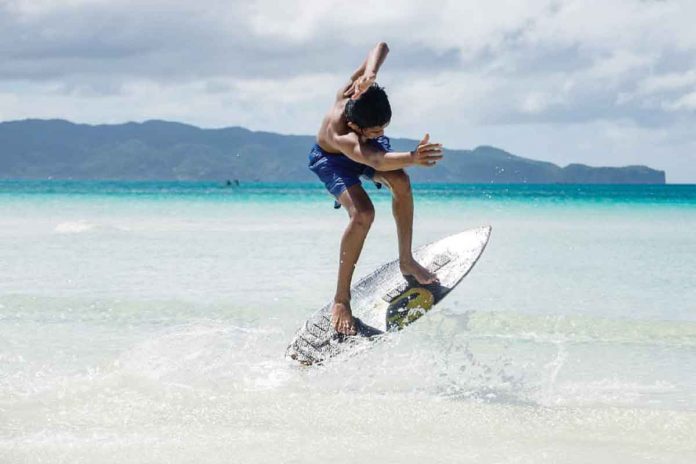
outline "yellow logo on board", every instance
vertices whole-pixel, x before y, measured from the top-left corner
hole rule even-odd
[[[393,300],[390,304],[387,310],[387,329],[391,330],[395,329],[399,330],[418,319],[424,314],[431,309],[434,303],[434,296],[427,288],[415,287],[408,290]]]

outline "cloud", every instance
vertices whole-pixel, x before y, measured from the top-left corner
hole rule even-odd
[[[669,102],[664,104],[664,108],[670,111],[688,110],[692,111],[696,111],[696,90],[680,97],[673,102]]]
[[[649,76],[641,81],[637,89],[637,94],[648,95],[664,92],[677,91],[687,88],[691,88],[696,87],[696,70],[691,69],[685,72],[677,73],[669,73],[653,76]]]

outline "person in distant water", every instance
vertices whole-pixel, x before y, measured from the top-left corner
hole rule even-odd
[[[369,54],[365,61],[353,74],[348,82],[338,90],[334,103],[322,121],[315,143],[309,154],[309,167],[325,185],[327,189],[337,200],[336,207],[344,206],[350,218],[341,241],[337,287],[332,308],[332,324],[335,330],[346,335],[355,335],[356,329],[350,306],[350,289],[353,272],[375,214],[373,204],[361,184],[360,177],[371,179],[380,187],[382,183],[388,186],[393,196],[392,208],[397,228],[400,268],[405,277],[415,279],[422,284],[435,283],[438,277],[415,261],[412,253],[413,201],[409,177],[403,169],[412,166],[433,167],[442,157],[442,144],[431,143],[427,132],[415,150],[408,152],[395,152],[391,150],[389,140],[384,134],[392,115],[387,95],[375,82],[377,74],[389,51],[387,43],[379,43]]]

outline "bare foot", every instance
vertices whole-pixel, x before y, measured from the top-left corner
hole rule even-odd
[[[413,259],[409,261],[401,262],[400,265],[400,270],[404,276],[412,275],[420,284],[424,285],[434,283],[438,281],[437,276],[433,273],[428,270]]]
[[[332,308],[332,318],[331,320],[333,328],[339,333],[350,335],[356,335],[356,328],[349,303],[335,302]]]

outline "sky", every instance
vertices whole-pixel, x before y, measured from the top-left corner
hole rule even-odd
[[[668,183],[696,183],[696,0],[431,0],[369,1],[289,0],[255,1],[187,0],[0,0],[0,119],[61,118],[83,123],[113,123],[162,119],[209,127],[238,126],[287,134],[315,134],[335,94],[376,43],[385,41],[391,50],[378,76],[378,83],[386,88],[394,112],[387,135],[419,139],[426,132],[450,149],[492,145],[518,155],[564,165],[575,162],[598,166],[646,165],[666,171]]]

